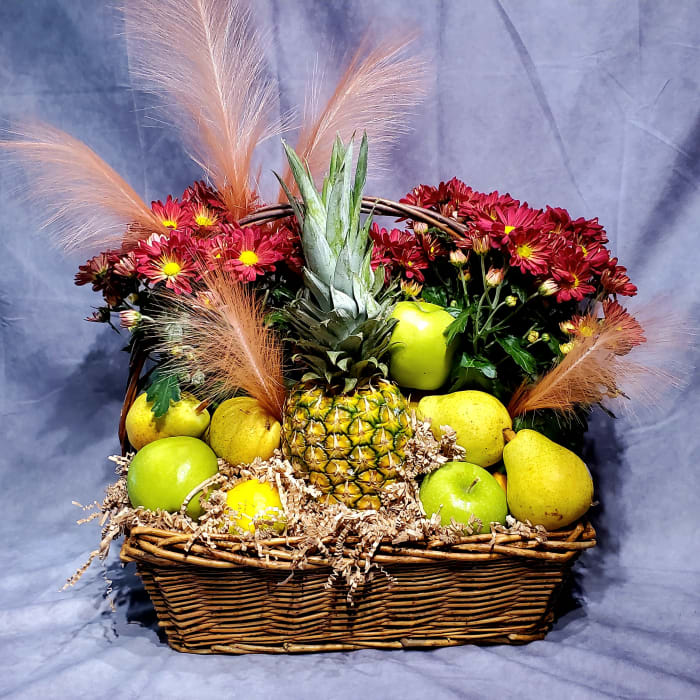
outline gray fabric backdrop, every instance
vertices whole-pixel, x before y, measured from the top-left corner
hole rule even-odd
[[[71,283],[76,264],[48,247],[32,205],[21,198],[22,183],[0,166],[0,283],[2,482],[4,508],[0,566],[0,690],[16,697],[151,697],[332,698],[365,696],[402,698],[600,696],[687,698],[700,696],[697,527],[700,502],[697,378],[661,415],[635,425],[596,419],[594,467],[601,504],[594,515],[601,534],[601,547],[583,557],[577,570],[578,604],[561,618],[547,640],[524,647],[453,648],[429,652],[363,652],[295,657],[204,657],[179,655],[160,642],[146,601],[132,573],[109,563],[120,601],[115,615],[108,611],[97,566],[68,594],[57,591],[97,541],[97,527],[76,527],[72,498],[84,502],[99,498],[113,471],[105,456],[117,450],[116,425],[127,365],[120,339],[109,329],[81,321],[98,298]],[[260,0],[254,6],[279,43],[270,60],[279,77],[282,107],[298,104],[313,57],[347,49],[369,21],[380,27],[399,18],[424,24],[426,45],[435,53],[435,92],[417,116],[415,133],[403,141],[393,169],[375,187],[384,195],[399,196],[418,182],[435,183],[456,174],[483,191],[498,188],[534,204],[566,206],[574,215],[599,216],[617,252],[648,300],[671,291],[679,305],[690,310],[700,302],[697,247],[700,216],[700,5],[692,0],[667,2],[418,0]],[[0,119],[37,115],[85,139],[150,200],[178,192],[199,173],[185,158],[172,130],[151,128],[140,96],[131,89],[120,22],[102,0],[1,0],[0,5]],[[278,167],[281,156],[273,144],[267,168]]]

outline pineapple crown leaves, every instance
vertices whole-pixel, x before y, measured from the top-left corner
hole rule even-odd
[[[301,228],[302,249],[305,259],[304,279],[306,291],[283,311],[298,336],[294,339],[300,351],[295,357],[309,368],[301,381],[322,381],[333,387],[343,386],[344,393],[372,377],[388,375],[387,365],[380,360],[388,351],[395,320],[390,318],[396,296],[395,286],[384,288],[384,270],[371,268],[372,243],[369,233],[371,218],[361,221],[362,193],[366,178],[368,148],[366,133],[360,145],[354,177],[352,179],[353,140],[345,147],[338,137],[334,143],[329,171],[320,192],[316,190],[311,175],[292,148],[283,142],[292,173],[298,185],[302,202],[297,201],[282,183]]]
[[[352,181],[353,140],[345,147],[339,137],[334,142],[329,171],[320,194],[315,188],[312,177],[293,149],[283,140],[284,148],[303,203],[295,201],[287,187],[282,183],[301,228],[302,247],[306,263],[304,274],[305,284],[322,310],[346,312],[353,317],[364,316],[373,317],[380,311],[374,300],[383,282],[383,270],[372,271],[371,266],[372,243],[369,236],[370,216],[362,224],[361,215],[362,193],[366,179],[368,147],[366,133],[361,141],[354,178]]]

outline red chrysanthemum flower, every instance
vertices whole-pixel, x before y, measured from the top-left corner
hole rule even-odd
[[[152,210],[164,227],[175,230],[181,230],[185,228],[194,226],[194,220],[191,205],[187,202],[180,202],[169,194],[164,204],[160,200],[152,202]]]
[[[246,227],[242,229],[229,225],[224,225],[223,230],[229,239],[227,253],[225,257],[225,266],[236,274],[241,281],[253,281],[258,276],[275,269],[275,264],[284,258],[280,249],[278,237],[270,236],[263,228],[256,226]]]
[[[177,293],[188,293],[192,291],[191,282],[199,277],[196,262],[198,251],[196,243],[188,234],[178,231],[174,231],[169,236],[164,234],[154,234],[145,241],[140,241],[135,251],[138,274],[154,283],[165,282],[166,286]]]
[[[644,330],[640,323],[623,307],[617,301],[609,300],[603,301],[603,309],[606,325],[611,328],[619,332],[626,342],[620,347],[619,337],[615,343],[616,353],[621,355],[628,354],[633,348],[646,342]]]
[[[510,256],[510,266],[519,267],[521,272],[536,275],[545,274],[548,270],[550,258],[550,251],[547,238],[539,230],[531,228],[518,228],[506,236],[506,243]]]
[[[625,296],[634,296],[637,292],[637,288],[630,280],[625,267],[617,264],[619,258],[614,258],[610,259],[608,268],[603,271],[601,275],[601,283],[605,291],[610,294],[619,294]]]
[[[428,260],[433,261],[440,257],[445,257],[447,254],[447,250],[439,238],[431,234],[416,234],[416,238],[420,244]]]
[[[200,230],[209,231],[213,229],[219,222],[219,215],[213,210],[202,204],[193,205],[192,214],[194,223]]]
[[[496,211],[497,206],[504,209],[512,207],[517,208],[521,205],[518,200],[514,200],[508,193],[501,195],[497,190],[487,194],[478,192],[475,192],[469,202],[460,206],[459,213],[460,216],[473,221],[482,220],[486,222],[487,220],[496,221],[498,217]]]
[[[135,277],[137,274],[137,260],[133,250],[123,255],[122,255],[114,265],[114,272],[123,277]]]
[[[556,294],[556,302],[563,302],[571,300],[581,301],[588,294],[595,293],[595,287],[590,283],[591,277],[591,270],[588,264],[574,249],[564,249],[552,261],[552,276],[556,281],[559,288]]]
[[[277,246],[285,262],[289,269],[297,274],[301,274],[305,264],[298,227],[295,223],[290,226],[283,226],[279,228],[275,235]]]
[[[381,265],[385,268],[387,280],[391,274],[400,268],[407,279],[415,279],[423,283],[425,277],[421,271],[429,267],[429,262],[423,249],[417,237],[408,232],[397,229],[388,230],[373,224],[369,234],[374,242],[372,258],[372,266],[374,270]]]
[[[586,241],[591,244],[605,245],[608,241],[607,235],[603,226],[599,224],[597,217],[588,221],[582,217],[572,222],[572,227],[575,234],[580,240]]]
[[[608,266],[610,258],[610,252],[599,243],[594,241],[588,241],[585,239],[581,238],[576,241],[576,245],[582,257],[590,266],[593,272],[600,275]]]
[[[478,229],[490,233],[493,247],[506,246],[509,235],[519,230],[541,228],[542,220],[542,210],[533,210],[526,203],[520,206],[509,206],[495,205],[489,210],[488,215],[480,212],[474,222],[474,226]]]
[[[414,206],[430,209],[436,207],[439,201],[437,188],[426,185],[419,185],[404,197],[399,200],[400,202]]]
[[[479,193],[474,191],[471,187],[454,177],[446,183],[448,192],[451,200],[457,208],[472,201],[479,196]]]
[[[88,284],[92,284],[93,291],[99,291],[103,289],[107,278],[115,263],[119,258],[117,253],[113,251],[108,251],[99,254],[87,261],[84,265],[80,265],[74,279],[76,286],[82,286]]]
[[[563,208],[555,208],[547,206],[543,215],[542,224],[543,231],[557,237],[561,235],[567,236],[572,232],[572,220],[567,210]]]
[[[182,202],[189,202],[195,208],[202,206],[221,214],[227,210],[217,191],[203,181],[197,181],[185,190],[182,197]]]

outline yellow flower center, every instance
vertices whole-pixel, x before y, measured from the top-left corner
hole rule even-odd
[[[580,282],[579,278],[575,275],[573,275],[573,287],[576,288],[579,286]]]
[[[259,258],[257,254],[254,251],[246,250],[242,251],[238,259],[242,263],[247,266],[253,266],[258,262]]]
[[[509,235],[515,228],[515,227],[510,225],[506,225],[505,227],[504,225],[504,233],[505,235]]]
[[[182,269],[180,264],[174,261],[169,261],[162,266],[162,272],[165,276],[169,277],[173,277],[177,275]]]
[[[581,246],[582,253],[584,258],[587,257],[587,250],[585,246],[581,245],[580,248]]]
[[[162,221],[162,224],[167,228],[172,229],[176,229],[178,224],[177,225],[177,221],[171,219],[167,219]]]
[[[213,218],[205,214],[198,214],[195,218],[196,224],[201,227],[209,227],[214,225],[215,221]]]
[[[590,326],[586,325],[582,325],[579,329],[580,335],[588,337],[592,336],[594,331]]]
[[[522,258],[529,259],[532,255],[533,252],[531,247],[526,244],[517,246],[517,251],[518,255]]]

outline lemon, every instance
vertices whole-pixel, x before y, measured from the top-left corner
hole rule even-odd
[[[226,500],[228,506],[240,515],[235,522],[236,526],[244,531],[255,532],[255,519],[262,519],[275,522],[270,527],[280,534],[286,526],[286,521],[278,490],[271,484],[254,479],[249,479],[239,483],[227,492]],[[232,527],[230,531],[234,535],[236,530]]]
[[[258,457],[264,460],[271,457],[280,444],[281,424],[261,406],[257,400],[249,397],[237,397],[223,402],[216,410],[212,417],[208,435],[209,444],[217,455],[233,465],[248,464]]]

